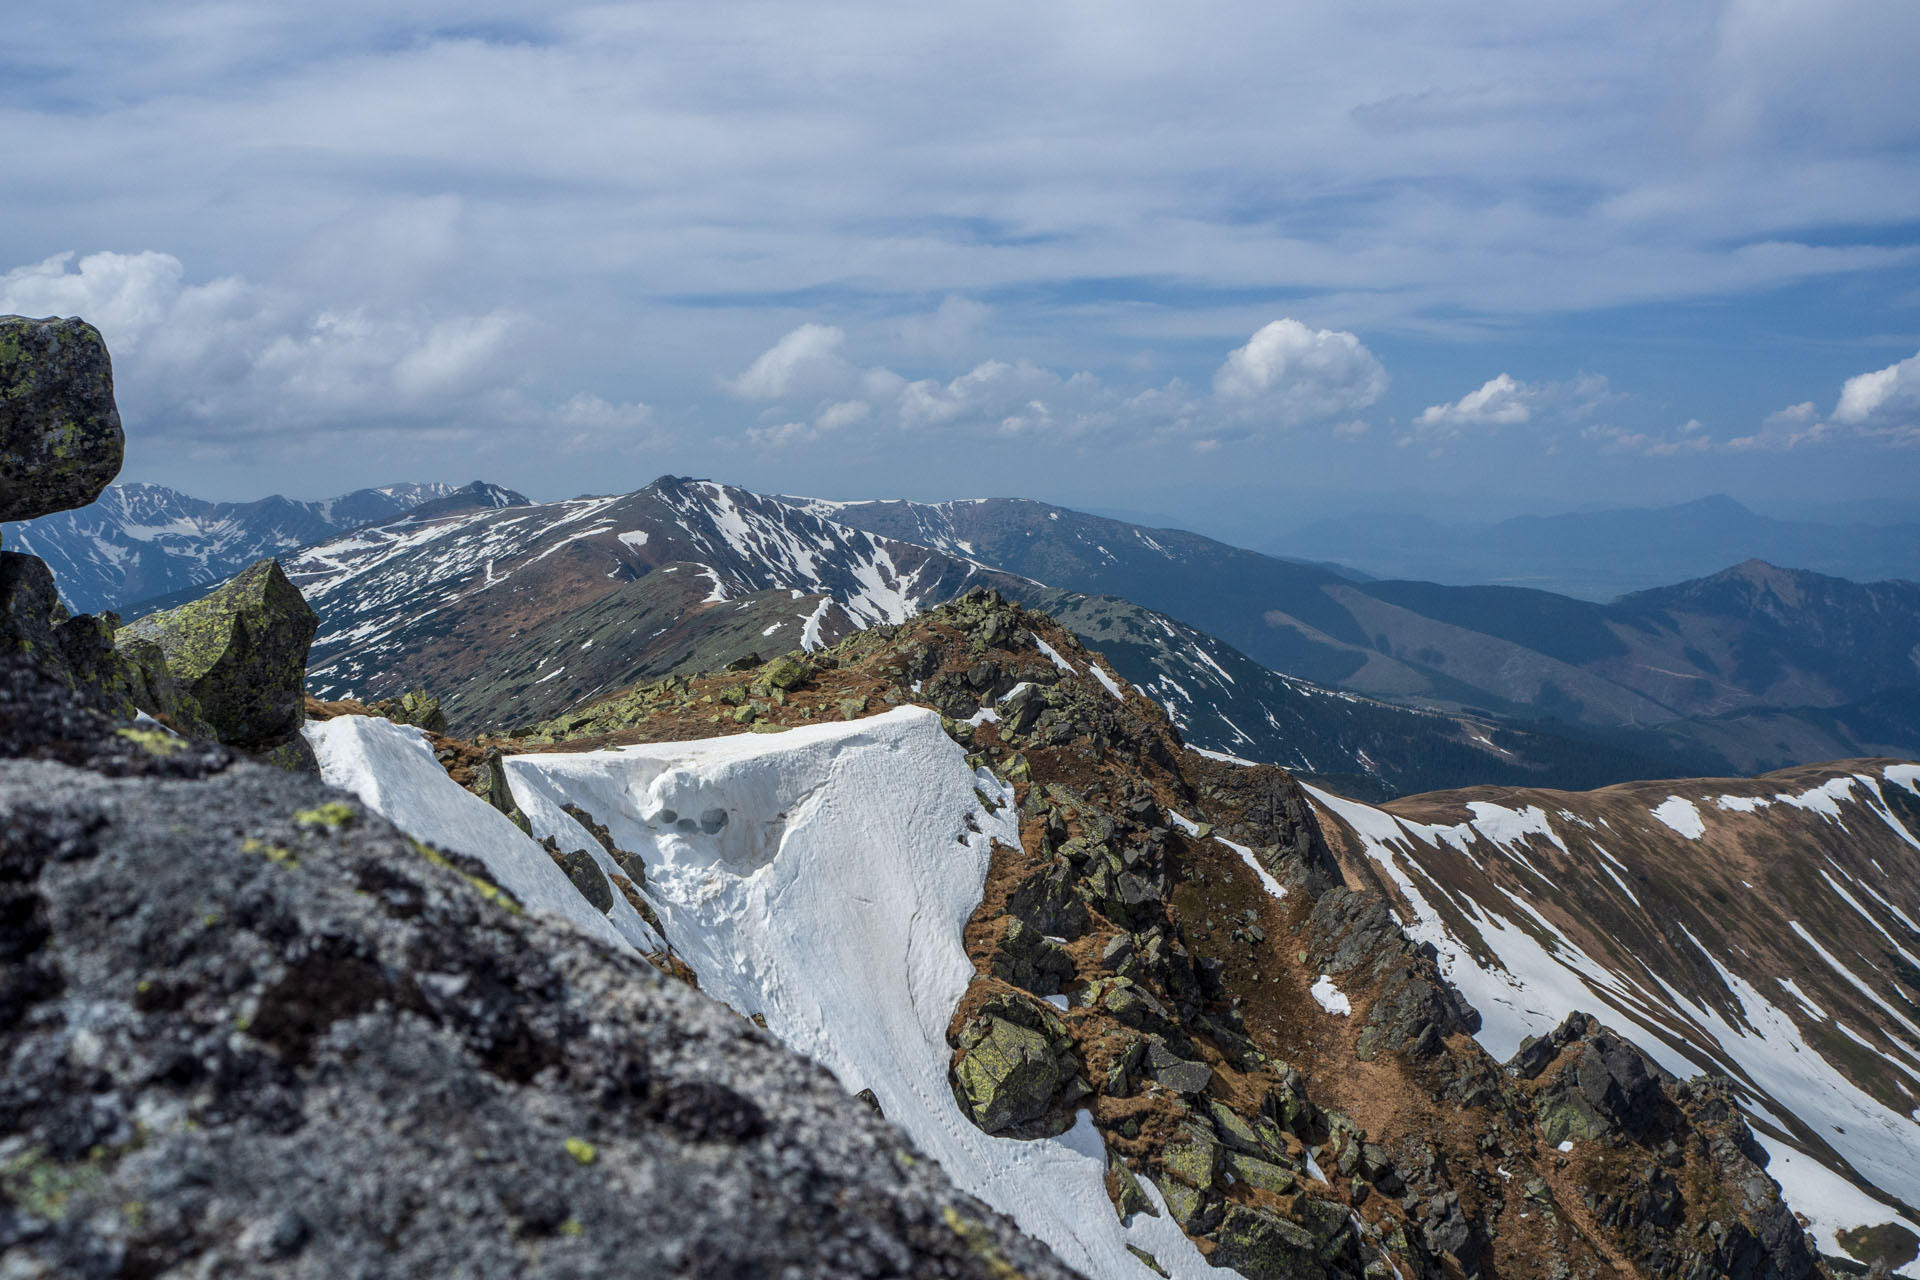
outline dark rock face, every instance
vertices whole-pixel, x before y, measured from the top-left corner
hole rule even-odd
[[[179,1273],[327,1278],[354,1276],[1067,1277],[1059,1263],[909,1152],[901,1137],[819,1071],[699,994],[564,928],[529,919],[463,860],[425,851],[318,783],[238,760],[222,746],[124,737],[43,672],[0,655],[0,820],[0,1246],[0,1272],[82,1279]]]
[[[71,615],[60,600],[51,574],[44,562],[32,556],[0,551],[0,649],[32,664],[71,689],[89,705],[116,714],[132,716],[141,686],[140,680],[113,648],[115,621],[113,615]]]
[[[204,599],[137,620],[116,634],[115,646],[147,676],[157,710],[205,727],[222,741],[261,754],[291,745],[304,719],[302,700],[307,651],[317,627],[317,617],[274,560],[260,560]]]
[[[24,520],[90,504],[120,471],[125,440],[114,399],[111,364],[103,339],[94,327],[78,319],[0,317],[0,521]]]
[[[1587,1209],[1628,1257],[1652,1277],[1726,1276],[1736,1280],[1798,1280],[1817,1273],[1817,1262],[1795,1217],[1765,1169],[1767,1158],[1737,1109],[1735,1087],[1724,1079],[1705,1076],[1678,1082],[1633,1046],[1586,1015],[1575,1012],[1548,1036],[1526,1040],[1506,1068],[1515,1077],[1542,1082],[1533,1099],[1536,1122],[1547,1143],[1591,1144],[1604,1153],[1598,1173],[1583,1180],[1581,1193]],[[1700,1197],[1703,1184],[1696,1178],[1684,1191],[1680,1180],[1689,1168],[1706,1171],[1711,1214],[1706,1227],[1689,1229],[1684,1219],[1689,1196]]]

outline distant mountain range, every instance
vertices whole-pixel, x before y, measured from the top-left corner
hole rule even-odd
[[[1497,584],[1527,587],[1598,601],[1712,573],[1751,558],[1858,581],[1920,578],[1920,522],[1878,523],[1859,518],[1830,522],[1778,519],[1755,513],[1731,497],[1715,496],[1669,507],[1521,517],[1486,525],[1454,524],[1419,516],[1373,513],[1323,519],[1259,543],[1281,557],[1332,560],[1373,577],[1423,580],[1452,585]]]
[[[288,559],[285,566],[323,619],[309,664],[309,689],[320,697],[385,697],[419,684],[442,697],[456,731],[498,728],[545,720],[635,681],[720,667],[744,658],[819,647],[858,629],[901,622],[977,584],[1048,611],[1107,655],[1117,672],[1165,705],[1187,738],[1202,747],[1279,762],[1357,794],[1378,796],[1478,781],[1580,780],[1575,785],[1668,771],[1672,766],[1602,744],[1506,727],[1489,718],[1402,708],[1277,674],[1203,632],[1123,599],[1065,591],[948,551],[857,530],[787,501],[715,483],[667,477],[632,495],[580,499],[366,528]]]
[[[1020,499],[994,499],[936,504],[892,502],[827,503],[794,499],[805,508],[854,526],[934,546],[1068,590],[1122,596],[1217,637],[1273,671],[1382,700],[1527,723],[1595,737],[1648,756],[1686,761],[1686,773],[1747,773],[1838,757],[1912,753],[1920,747],[1920,588],[1906,581],[1862,584],[1751,560],[1703,579],[1640,593],[1603,605],[1530,589],[1389,580],[1358,582],[1325,568],[1236,548],[1187,532],[1147,528]]]
[[[23,523],[0,524],[0,545],[46,560],[68,605],[76,611],[127,610],[138,603],[215,583],[260,557],[281,555],[360,526],[388,522],[409,513],[445,514],[478,506],[525,504],[526,497],[477,482],[461,488],[446,484],[396,484],[317,501],[299,501],[275,495],[248,503],[208,502],[162,486],[141,483],[113,484],[90,506]]]
[[[323,617],[310,671],[316,692],[381,697],[421,684],[444,697],[457,725],[498,727],[544,719],[630,682],[828,642],[857,628],[899,622],[977,583],[1054,614],[1163,705],[1196,745],[1275,763],[1366,798],[1480,783],[1590,787],[1637,777],[1749,773],[1842,757],[1920,755],[1920,587],[1899,581],[1864,585],[1756,561],[1604,605],[1530,589],[1354,579],[1329,568],[1015,498],[932,504],[773,498],[724,485],[667,477],[632,495],[535,504],[499,486],[392,486],[322,503],[207,504],[150,486],[123,486],[90,508],[9,532],[7,543],[48,557],[71,602],[82,608],[176,601],[262,554],[279,554]]]

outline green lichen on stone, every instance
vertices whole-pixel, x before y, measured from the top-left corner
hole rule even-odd
[[[418,854],[430,862],[460,875],[483,899],[514,915],[524,914],[521,905],[496,885],[464,871],[433,847],[413,837],[408,837],[409,842]]]
[[[985,1225],[968,1218],[950,1205],[942,1209],[943,1220],[961,1240],[994,1280],[1026,1280],[1025,1275],[1010,1264],[1001,1253],[990,1232]]]
[[[597,1149],[593,1143],[577,1137],[568,1137],[563,1144],[566,1151],[578,1164],[584,1166],[593,1164],[597,1158]]]
[[[0,1190],[29,1216],[55,1222],[62,1221],[73,1198],[97,1187],[102,1183],[106,1152],[97,1147],[84,1162],[69,1164],[52,1159],[40,1148],[30,1148],[0,1165]]]
[[[283,846],[250,837],[242,842],[242,851],[259,855],[278,865],[290,869],[296,869],[300,863],[290,850]]]
[[[316,807],[297,810],[293,816],[294,823],[302,827],[315,827],[338,828],[351,824],[359,814],[350,806],[340,801],[328,801]]]
[[[177,736],[161,730],[132,727],[124,727],[116,730],[117,735],[133,743],[153,755],[163,757],[172,755],[184,749],[186,743]]]
[[[1130,1243],[1125,1246],[1130,1253],[1156,1274],[1166,1278],[1170,1274],[1159,1264],[1155,1255]]]

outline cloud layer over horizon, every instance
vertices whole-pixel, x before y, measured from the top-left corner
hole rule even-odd
[[[1198,493],[1268,475],[1302,490],[1492,490],[1548,506],[1717,492],[1845,498],[1851,484],[1904,494],[1920,467],[1920,119],[1909,105],[1920,10],[1897,0],[1722,0],[1702,10],[1611,0],[1545,11],[1503,3],[1227,6],[1194,15],[1139,3],[906,10],[874,4],[377,5],[345,0],[322,11],[245,3],[44,12],[20,23],[0,83],[10,201],[0,245],[0,310],[85,314],[108,333],[134,443],[129,475],[240,495],[478,473],[548,495],[679,469],[781,488],[944,496],[1015,468],[1030,495]]]

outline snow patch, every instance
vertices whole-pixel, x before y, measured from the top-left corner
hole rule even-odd
[[[870,1087],[886,1113],[964,1189],[984,1199],[1052,1247],[1068,1265],[1094,1275],[1130,1275],[1140,1270],[1126,1243],[1151,1250],[1174,1275],[1203,1280],[1216,1274],[1166,1216],[1118,1221],[1105,1194],[1106,1151],[1086,1114],[1066,1136],[1036,1143],[987,1137],[960,1115],[948,1085],[947,1024],[974,973],[961,933],[980,900],[993,844],[1019,844],[1012,792],[989,773],[972,771],[931,710],[901,707],[868,719],[694,742],[651,744],[592,752],[522,755],[505,762],[520,803],[539,835],[564,830],[562,804],[580,805],[646,863],[648,888],[669,940],[698,976],[703,991],[745,1014],[760,1013],[775,1036],[826,1066],[850,1092]]]
[[[1069,674],[1077,674],[1077,670],[1054,648],[1036,634],[1032,635],[1034,642],[1044,655],[1050,659],[1057,668]]]
[[[1662,804],[1651,810],[1652,816],[1687,839],[1698,840],[1705,834],[1705,824],[1696,805],[1690,800],[1676,795],[1668,797]]]
[[[1343,1016],[1350,1016],[1352,1011],[1350,999],[1338,989],[1330,975],[1322,974],[1309,990],[1318,1005],[1328,1013]]]
[[[635,914],[628,938],[586,900],[541,847],[498,810],[452,781],[434,756],[424,730],[369,716],[341,716],[325,721],[308,721],[302,731],[318,760],[323,781],[354,794],[360,802],[418,840],[479,859],[496,881],[530,910],[550,913],[609,943],[621,946],[658,944]],[[619,900],[615,904],[633,915],[632,908]]]

